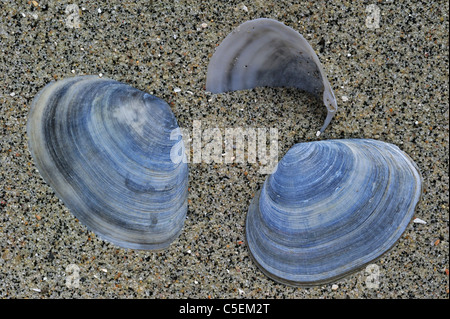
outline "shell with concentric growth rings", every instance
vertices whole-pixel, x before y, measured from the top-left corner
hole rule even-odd
[[[27,124],[29,148],[39,172],[67,207],[80,221],[101,238],[125,248],[142,249],[164,249],[181,233],[187,210],[187,164],[182,161],[176,163],[171,160],[170,153],[174,146],[183,140],[171,140],[171,133],[178,128],[177,122],[168,104],[160,99],[123,83],[95,76],[78,76],[50,83],[41,90],[33,101]]]

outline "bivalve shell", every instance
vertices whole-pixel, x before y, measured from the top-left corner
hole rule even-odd
[[[262,188],[254,198],[249,208],[246,221],[246,234],[249,251],[254,260],[264,273],[276,281],[295,286],[310,286],[330,282],[360,269],[373,261],[391,248],[401,236],[411,220],[422,192],[422,179],[416,165],[411,158],[396,146],[385,142],[367,139],[318,141],[297,144],[289,150],[279,163],[276,171],[268,176]]]
[[[122,247],[137,249],[164,249],[181,233],[187,210],[187,191],[188,171],[186,162],[174,163],[169,156],[173,147],[183,140],[171,140],[171,133],[178,128],[177,122],[168,104],[160,99],[123,83],[95,76],[78,76],[50,83],[41,90],[33,101],[27,125],[30,152],[41,175],[67,207],[80,221],[101,238]]]

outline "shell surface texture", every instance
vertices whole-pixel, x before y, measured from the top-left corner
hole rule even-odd
[[[327,283],[341,278],[369,264],[391,248],[401,236],[411,220],[422,193],[422,179],[416,165],[407,154],[394,145],[385,142],[368,139],[350,139],[319,141],[296,144],[286,154],[279,163],[275,172],[268,176],[263,186],[253,199],[248,210],[246,221],[246,234],[249,251],[254,261],[265,274],[276,281],[293,286],[312,286]]]
[[[187,194],[188,172],[187,164],[183,162],[175,163],[171,160],[170,153],[175,144],[183,142],[170,139],[171,132],[179,127],[168,104],[160,99],[123,83],[95,76],[78,76],[49,83],[34,98],[27,124],[30,151],[40,174],[66,206],[81,222],[102,239],[124,248],[153,250],[166,248],[181,234],[187,210]]]
[[[228,35],[217,48],[208,65],[206,85],[206,90],[215,93],[249,89],[260,87],[282,87],[297,88],[308,92],[322,99],[327,109],[327,116],[323,125],[316,135],[320,135],[326,128],[336,113],[337,109],[337,102],[332,89],[317,55],[309,43],[300,33],[278,21],[272,19],[260,18],[243,23]]]

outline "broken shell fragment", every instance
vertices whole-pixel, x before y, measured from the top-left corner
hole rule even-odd
[[[272,19],[261,18],[243,23],[228,35],[217,48],[209,63],[206,84],[206,90],[215,93],[250,89],[258,87],[284,87],[297,88],[309,92],[322,100],[327,109],[327,116],[323,125],[316,135],[320,135],[330,123],[337,110],[337,104],[335,96],[317,55],[304,37],[296,31],[280,22]]]
[[[380,256],[391,248],[401,236],[411,220],[422,192],[422,179],[416,165],[409,156],[394,145],[379,141],[363,139],[349,139],[308,142],[297,144],[289,150],[279,163],[276,171],[267,178],[262,188],[253,199],[248,211],[246,222],[246,234],[249,251],[255,262],[265,274],[276,281],[295,286],[311,286],[330,282],[360,269]]]
[[[123,83],[95,76],[78,76],[50,83],[41,90],[33,101],[27,124],[30,151],[41,175],[73,214],[96,235],[121,247],[136,249],[164,249],[181,233],[187,210],[187,163],[174,163],[170,157],[171,148],[180,141],[170,139],[171,132],[178,128],[177,122],[168,104],[160,99]]]

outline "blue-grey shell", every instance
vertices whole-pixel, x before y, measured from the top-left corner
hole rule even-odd
[[[289,150],[279,163],[275,172],[267,178],[262,188],[254,198],[249,208],[246,221],[246,234],[249,251],[256,263],[270,278],[286,284],[297,286],[308,286],[330,282],[360,269],[380,256],[393,246],[405,230],[411,219],[422,192],[422,179],[416,165],[409,156],[394,145],[380,141],[365,139],[319,141],[297,144]]]
[[[51,82],[40,91],[33,101],[27,125],[29,148],[39,172],[67,207],[80,221],[101,238],[122,247],[137,249],[164,249],[181,233],[187,210],[187,191],[188,173],[187,164],[182,161],[175,162],[171,160],[170,153],[174,146],[183,140],[171,140],[171,133],[178,128],[177,122],[168,104],[160,99],[123,83],[95,76],[79,76]]]
[[[322,99],[328,113],[326,120],[319,132],[322,133],[331,121],[337,110],[337,103],[332,89],[317,55],[309,43],[300,33],[278,21],[272,19],[260,18],[243,23],[228,35],[217,48],[209,63],[206,82],[206,90],[214,93],[250,89],[257,87],[284,87],[297,88],[309,92]]]

